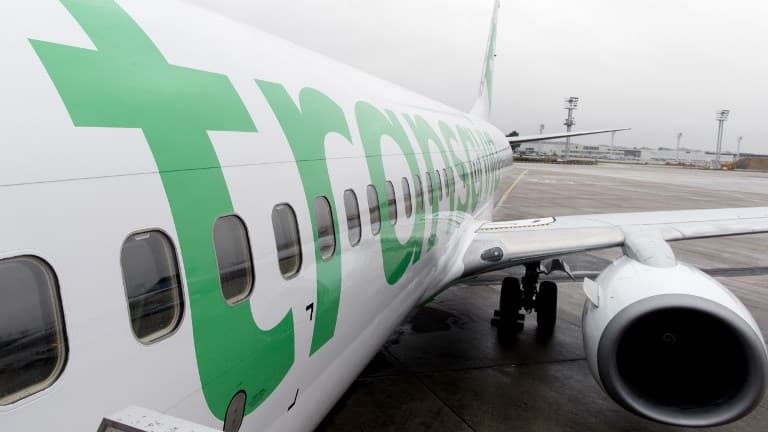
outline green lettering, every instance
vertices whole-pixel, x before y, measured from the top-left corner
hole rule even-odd
[[[399,146],[407,162],[410,173],[412,177],[419,174],[419,167],[412,146],[395,114],[390,111],[383,113],[373,106],[365,102],[357,102],[356,107],[356,116],[362,142],[367,156],[370,175],[373,183],[377,189],[380,203],[386,203],[385,186],[387,179],[381,154],[381,145],[382,137],[388,136]],[[387,211],[381,211],[382,221],[380,234],[384,271],[388,284],[393,285],[400,280],[410,264],[415,264],[420,258],[424,234],[424,216],[422,208],[414,207],[414,226],[410,236],[405,243],[401,243],[396,234],[394,226],[389,223],[389,216]]]
[[[457,126],[457,131],[462,145],[468,158],[468,163],[473,160],[469,150],[470,146],[476,147],[476,145],[469,129],[465,128],[461,126]],[[470,188],[469,211],[473,213],[476,210],[479,200],[480,193],[476,182],[472,181],[472,177],[470,175]],[[467,169],[471,171],[474,168],[472,164],[468,164]]]
[[[258,85],[267,99],[283,130],[292,151],[298,168],[310,215],[314,213],[314,201],[317,196],[326,196],[332,209],[336,209],[325,152],[325,140],[328,134],[333,133],[339,134],[351,142],[350,131],[342,109],[333,101],[321,92],[311,88],[303,88],[299,94],[299,108],[294,102],[283,86],[279,84],[257,80]],[[340,245],[336,247],[333,256],[324,260],[321,256],[315,217],[311,218],[315,248],[316,278],[317,294],[313,335],[310,353],[313,354],[332,338],[335,332],[341,293],[342,275],[342,257]],[[336,238],[340,240],[338,218],[334,218],[334,230]]]
[[[444,122],[440,120],[439,126],[450,155],[454,168],[460,164],[466,167],[462,160],[457,156],[454,150],[454,143],[458,143],[456,135],[450,127]],[[463,201],[459,199],[458,193],[456,195],[456,209],[457,211],[466,213],[469,205],[469,189],[467,196]],[[455,169],[456,177],[460,179],[466,188],[470,188],[469,182],[467,176],[466,169],[460,172],[459,170]],[[454,185],[456,189],[459,185]],[[469,155],[467,154],[467,159],[469,159]]]
[[[222,297],[212,236],[213,223],[220,216],[233,213],[233,207],[221,167],[207,131],[232,131],[255,132],[255,127],[245,107],[228,78],[224,75],[168,64],[159,50],[141,29],[120,7],[110,0],[62,0],[64,5],[87,33],[97,49],[91,50],[35,40],[31,42],[57,89],[75,125],[81,127],[139,128],[143,131],[158,168],[174,221],[184,264],[196,354],[203,392],[210,411],[223,421],[230,398],[241,389],[247,393],[246,413],[253,411],[280,383],[294,362],[294,333],[292,311],[288,311],[274,329],[262,330],[254,323],[249,301],[230,307]]]

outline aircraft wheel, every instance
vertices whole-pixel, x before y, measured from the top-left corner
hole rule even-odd
[[[497,327],[499,336],[503,338],[516,334],[523,330],[524,322],[524,315],[520,313],[522,306],[522,292],[519,278],[508,277],[503,279],[500,298],[500,306],[499,310],[495,311],[495,317],[492,321],[492,325]]]
[[[536,300],[537,322],[537,337],[541,339],[550,339],[554,332],[557,316],[557,286],[555,282],[549,281],[544,281],[539,284]]]

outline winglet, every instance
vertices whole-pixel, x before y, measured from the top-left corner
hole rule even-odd
[[[492,90],[494,67],[496,52],[497,19],[500,6],[499,0],[495,0],[490,30],[481,78],[478,97],[469,114],[488,120],[490,119],[491,106],[492,102]]]

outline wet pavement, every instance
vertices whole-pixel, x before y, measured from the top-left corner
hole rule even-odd
[[[540,343],[535,336],[535,316],[528,316],[525,329],[513,342],[501,343],[489,321],[497,305],[502,277],[522,274],[521,267],[487,274],[448,289],[416,312],[397,330],[320,426],[318,431],[660,431],[683,430],[646,421],[623,410],[604,395],[589,372],[582,347],[581,311],[585,297],[579,280],[584,277],[593,278],[621,252],[614,248],[566,258],[578,281],[574,282],[563,275],[550,275],[559,285],[558,323],[552,340]],[[720,172],[648,166],[567,166],[519,164],[505,173],[502,190],[509,187],[525,171],[519,182],[496,211],[496,220],[589,213],[753,206],[768,206],[768,175],[756,173]],[[768,235],[750,236],[680,242],[672,245],[679,259],[700,267],[733,291],[752,312],[767,338],[768,322]],[[764,400],[752,414],[734,424],[710,429],[720,431],[768,431],[768,401]]]

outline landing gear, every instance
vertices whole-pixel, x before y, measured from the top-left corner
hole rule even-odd
[[[498,334],[501,339],[505,339],[522,331],[524,327],[525,316],[521,311],[528,313],[536,311],[537,317],[537,338],[541,340],[547,340],[552,337],[556,323],[557,301],[557,284],[551,281],[546,281],[539,283],[540,262],[525,264],[525,274],[522,279],[522,285],[520,279],[511,277],[505,278],[502,282],[500,301],[500,308],[494,312],[494,317],[491,321],[492,325],[498,329]]]
[[[492,326],[496,327],[500,338],[505,339],[518,333],[523,330],[525,316],[520,312],[522,305],[523,293],[521,289],[520,280],[516,278],[509,277],[503,279],[500,297],[500,306],[498,310],[494,311],[494,317],[491,321]]]
[[[537,323],[537,338],[547,340],[551,338],[555,329],[557,309],[557,286],[555,282],[549,281],[544,281],[539,284],[538,293],[536,299]]]

